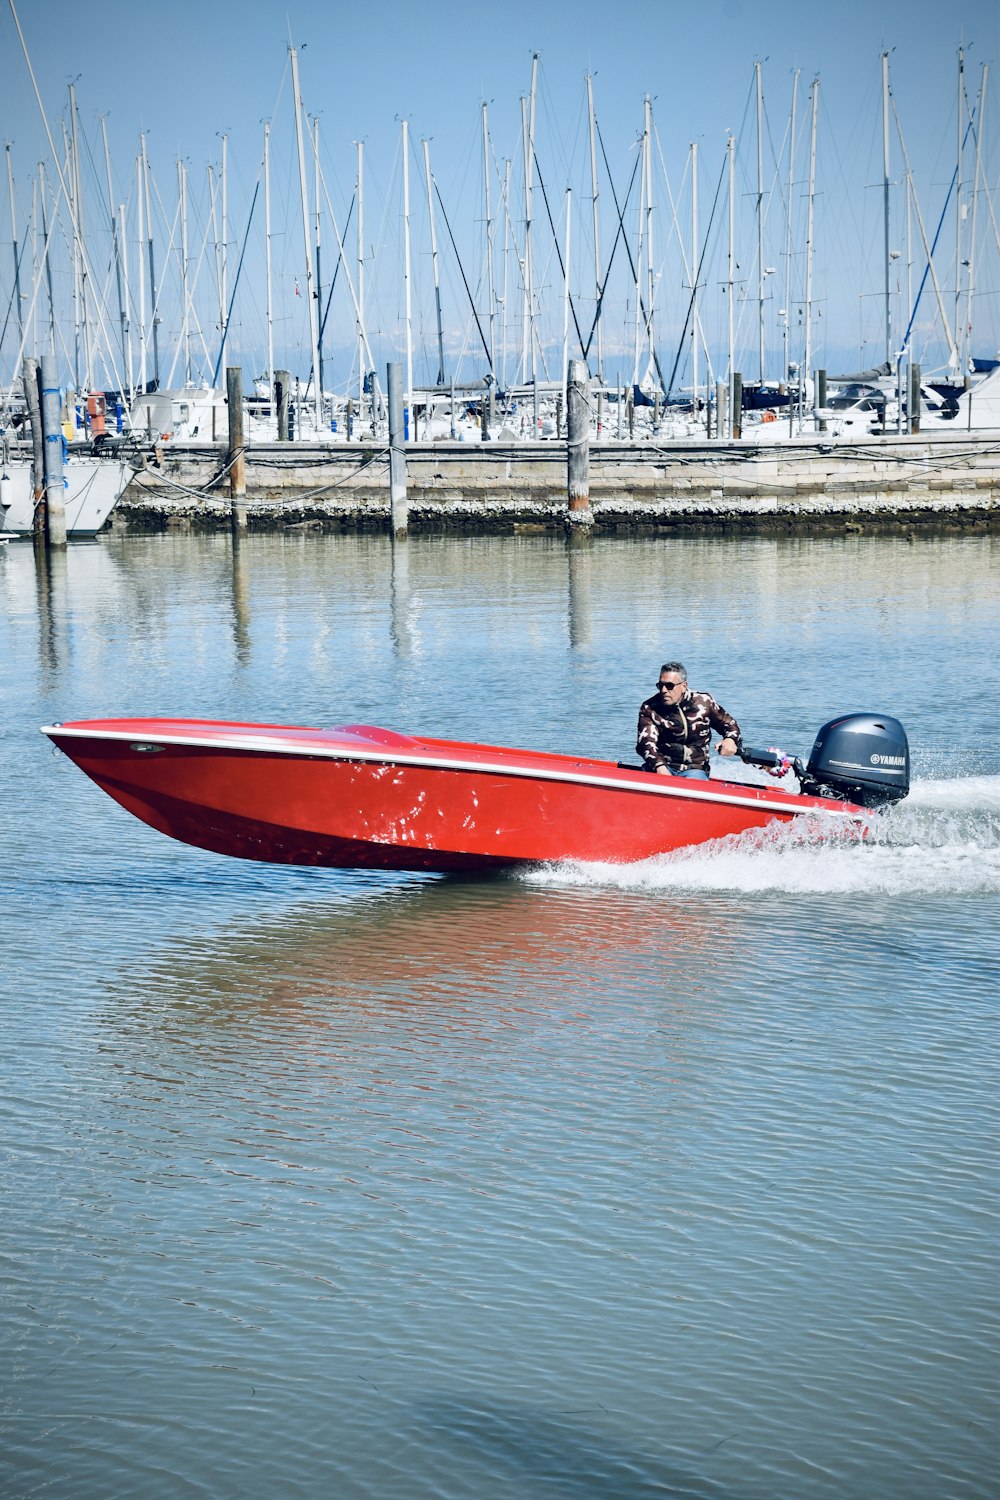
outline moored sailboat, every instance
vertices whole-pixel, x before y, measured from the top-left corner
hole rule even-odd
[[[107,521],[132,475],[132,468],[120,459],[80,455],[67,458],[64,467],[64,501],[67,536],[79,539],[94,537]],[[4,465],[3,478],[9,482],[3,485],[1,529],[20,536],[31,535],[34,529],[35,507],[31,461],[23,458],[12,458]]]

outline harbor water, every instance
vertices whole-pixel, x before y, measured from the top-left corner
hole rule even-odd
[[[43,560],[26,543],[0,550],[3,840],[0,909],[0,1492],[3,1496],[391,1500],[951,1500],[992,1500],[998,1469],[997,1009],[1000,996],[1000,742],[997,735],[1000,556],[991,538],[629,539],[335,537],[302,531],[270,536],[112,536]],[[174,843],[129,817],[38,735],[42,723],[107,715],[179,715],[298,724],[373,723],[415,733],[631,759],[638,703],[652,692],[660,662],[675,657],[739,719],[748,742],[806,754],[822,722],[853,709],[896,714],[911,735],[913,792],[867,843],[812,843],[791,833],[725,842],[630,866],[566,866],[483,880],[282,868],[232,861]]]

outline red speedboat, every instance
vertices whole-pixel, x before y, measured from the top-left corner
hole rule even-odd
[[[642,768],[557,754],[414,737],[361,724],[324,729],[176,719],[94,720],[48,725],[42,731],[98,785],[135,816],[174,839],[218,853],[283,864],[463,872],[565,860],[629,862],[809,814],[824,813],[838,820],[867,821],[866,809],[907,795],[909,762],[904,731],[895,719],[855,714],[823,727],[807,766],[792,762],[803,791],[645,774]],[[743,750],[744,759],[780,769],[781,753]]]

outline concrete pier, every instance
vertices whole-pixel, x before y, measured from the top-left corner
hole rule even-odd
[[[918,437],[893,433],[850,442],[816,434],[781,442],[701,441],[590,445],[590,508],[596,533],[669,533],[685,529],[790,533],[874,526],[907,528],[929,521],[963,527],[996,528],[1000,507],[1000,438],[949,430],[929,436],[926,428]],[[563,531],[567,514],[565,446],[556,443],[488,444],[431,442],[406,445],[408,526],[411,531]],[[255,444],[246,454],[246,516],[251,529],[308,526],[347,531],[389,531],[392,522],[388,456],[380,445],[354,442],[328,447],[306,444]],[[225,448],[172,446],[161,450],[161,468],[149,467],[132,481],[112,518],[114,526],[159,529],[171,526],[217,528],[230,521],[228,481],[213,481],[225,464]],[[177,482],[204,495],[194,496],[176,489]]]

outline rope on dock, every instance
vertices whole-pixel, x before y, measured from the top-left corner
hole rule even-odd
[[[370,450],[368,455],[358,467],[320,487],[304,493],[296,492],[293,498],[296,504],[316,498],[347,483],[373,464],[388,462],[389,448],[377,450]],[[216,473],[203,489],[196,490],[175,479],[162,469],[157,472],[157,479],[196,499],[213,499],[212,492],[227,475],[238,458],[249,450],[244,446],[233,453],[224,467]]]

